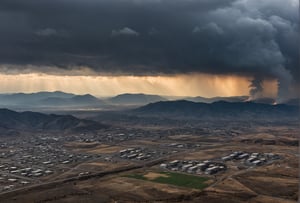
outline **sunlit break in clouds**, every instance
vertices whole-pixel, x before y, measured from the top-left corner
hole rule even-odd
[[[82,76],[62,76],[42,74],[33,73],[31,74],[8,75],[2,74],[0,76],[0,92],[27,92],[50,91],[58,91],[56,90],[80,94],[84,94],[88,93],[100,96],[110,96],[123,93],[140,93],[155,94],[171,96],[197,96],[202,95],[206,97],[225,96],[248,95],[250,80],[249,78],[233,76],[221,76],[202,74],[185,75],[165,76]],[[265,86],[268,86],[266,94],[273,97],[276,93],[276,81],[266,82]]]

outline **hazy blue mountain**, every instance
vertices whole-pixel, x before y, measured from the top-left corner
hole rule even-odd
[[[152,103],[130,111],[135,115],[150,116],[182,117],[207,118],[230,118],[234,119],[255,118],[255,119],[268,118],[272,119],[278,117],[279,119],[285,117],[298,117],[298,112],[299,108],[295,106],[283,105],[285,104],[273,105],[250,102],[230,102],[220,101],[209,104],[207,103],[199,103],[183,100],[178,101],[169,101]]]
[[[1,94],[0,97],[0,104],[1,106],[10,107],[18,107],[18,106],[22,107],[26,106],[29,107],[31,106],[36,108],[41,107],[48,106],[46,107],[67,106],[85,106],[83,107],[92,106],[97,106],[102,105],[105,103],[103,101],[89,94],[83,95],[78,95],[67,93],[56,91],[58,92],[42,92],[27,94],[23,93],[9,94]]]
[[[194,102],[211,103],[219,101],[236,102],[242,102],[246,101],[249,97],[247,96],[241,96],[225,97],[216,97],[208,98],[199,96],[197,97],[187,97],[183,99],[185,100]]]
[[[42,100],[50,97],[65,98],[71,98],[75,96],[74,94],[66,93],[58,91],[54,92],[46,92],[28,93],[24,93],[4,94],[0,94],[0,104],[17,105],[23,105],[32,104],[40,100]]]
[[[211,103],[213,103],[218,101],[237,102],[247,102],[249,98],[249,96],[242,96],[224,97],[219,97],[207,98],[199,96],[197,97],[186,97],[182,99],[185,100],[194,102]],[[267,97],[261,97],[263,98],[258,98],[250,101],[254,103],[268,104],[272,105],[273,104],[277,101],[276,100],[275,98]],[[299,105],[299,98],[294,98],[287,101],[282,103],[282,104],[293,105]]]
[[[276,99],[272,98],[265,97],[263,98],[259,98],[252,101],[252,102],[266,104],[272,104],[276,103]],[[298,98],[294,98],[290,99],[286,101],[281,103],[282,104],[297,106],[299,106],[300,104],[300,99]]]
[[[26,130],[30,131],[39,130],[50,130],[54,131],[69,130],[95,130],[108,127],[104,125],[94,121],[79,119],[73,116],[67,115],[63,115],[45,114],[33,112],[21,112],[21,113],[13,111],[6,109],[0,109],[0,129],[5,130]]]
[[[83,106],[94,106],[103,105],[104,103],[103,101],[89,94],[85,94],[87,95],[79,95],[69,98],[50,97],[42,100],[38,101],[38,104],[42,106]]]
[[[166,99],[162,97],[157,95],[139,94],[127,94],[129,93],[125,94],[118,95],[107,100],[113,104],[126,105],[144,105],[150,103],[161,101],[166,101]]]

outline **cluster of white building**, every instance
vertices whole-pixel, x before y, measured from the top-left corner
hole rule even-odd
[[[4,166],[6,165],[1,165],[0,168],[3,168],[3,169],[8,171],[10,174],[23,176],[26,177],[39,177],[45,175],[49,175],[53,173],[53,171],[48,169],[39,169],[41,168],[36,169],[30,168],[30,167],[18,169],[16,166],[8,167],[4,168]]]
[[[222,171],[226,171],[227,167],[224,163],[206,160],[207,161],[198,161],[192,160],[194,161],[178,160],[173,160],[173,161],[166,163],[160,165],[161,168],[167,169],[173,171],[179,171],[187,173],[196,174],[203,174],[212,175]]]
[[[222,157],[222,160],[226,162],[226,161],[237,160],[244,160],[244,164],[249,165],[256,165],[254,166],[262,165],[269,162],[273,160],[280,159],[280,156],[276,154],[270,153],[257,153],[259,152],[249,153],[240,151],[236,151],[226,156]]]
[[[155,152],[147,152],[140,148],[129,148],[127,149],[126,149],[119,151],[119,154],[120,158],[128,159],[145,160],[151,158],[154,153],[155,155]]]
[[[228,155],[223,157],[212,160],[201,161],[193,160],[174,160],[167,163],[164,163],[160,165],[161,168],[166,169],[173,171],[177,171],[194,174],[201,174],[212,175],[227,170],[227,166],[225,163],[229,161],[234,161],[241,160],[244,165],[249,166],[257,166],[269,163],[274,160],[280,159],[279,155],[271,153],[261,153],[255,152],[251,153],[239,151],[235,151]]]

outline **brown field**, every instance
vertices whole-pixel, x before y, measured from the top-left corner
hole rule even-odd
[[[263,173],[250,172],[238,176],[235,178],[252,190],[259,194],[260,194],[273,197],[277,197],[286,199],[297,200],[297,194],[298,184],[299,182],[297,178],[293,177],[294,178],[286,177],[272,177],[267,174]]]
[[[70,148],[75,152],[87,153],[94,154],[108,154],[115,153],[125,148],[126,147],[117,146],[113,146],[104,144],[94,143],[69,143],[65,145]]]

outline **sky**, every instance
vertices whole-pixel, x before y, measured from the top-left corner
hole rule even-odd
[[[0,92],[25,92],[62,90],[77,93],[91,93],[97,95],[112,95],[127,92],[135,93],[140,92],[165,95],[198,96],[222,96],[249,95],[253,98],[269,96],[276,97],[279,102],[296,96],[300,85],[299,62],[299,0],[293,0],[98,0],[1,0],[0,5]]]

